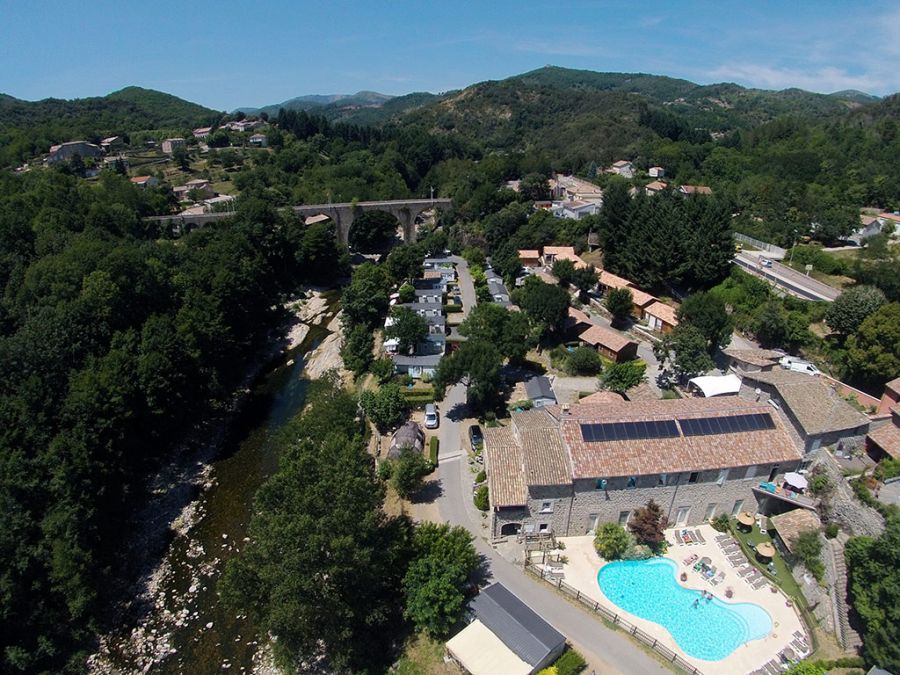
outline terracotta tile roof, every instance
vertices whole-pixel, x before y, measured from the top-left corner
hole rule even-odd
[[[524,462],[524,477],[527,485],[566,485],[571,483],[571,472],[569,467],[567,454],[564,449],[557,429],[553,428],[546,429],[527,429],[520,432],[520,437]]]
[[[781,353],[772,350],[760,349],[726,349],[722,351],[728,356],[736,360],[761,367],[765,366],[772,365],[778,362],[782,355]]]
[[[542,269],[540,269],[535,272],[535,276],[536,276],[546,283],[553,285],[557,285],[559,281],[555,276],[548,272]]]
[[[146,182],[151,179],[151,176],[147,175],[143,176],[137,176],[130,178],[130,182],[138,184],[145,182]]]
[[[878,215],[879,218],[891,220],[896,222],[900,222],[900,215],[886,212],[883,212]]]
[[[630,288],[632,284],[629,280],[623,278],[606,271],[607,270],[601,270],[598,277],[600,285],[613,288]]]
[[[581,323],[587,325],[591,325],[591,320],[585,313],[575,308],[570,306],[568,310],[568,316],[566,322],[567,327],[571,328]]]
[[[836,431],[847,430],[868,425],[869,419],[850,405],[836,392],[817,377],[782,369],[777,369],[772,371],[745,373],[744,379],[768,384],[774,387],[782,401],[803,429],[805,434],[813,435]]]
[[[616,331],[600,326],[594,326],[590,327],[579,335],[580,340],[595,347],[601,346],[617,353],[629,346],[636,343]]]
[[[650,305],[653,302],[657,300],[655,297],[637,288],[631,287],[629,290],[631,291],[632,295],[633,304],[640,308]]]
[[[799,460],[802,456],[785,429],[779,417],[768,405],[745,401],[736,397],[724,399],[688,399],[596,404],[575,404],[560,419],[561,434],[568,451],[574,478],[588,478],[647,475],[687,471],[697,471]],[[768,412],[775,425],[774,429],[723,434],[655,439],[584,442],[580,424],[587,423],[673,420],[678,418],[721,417]]]
[[[512,426],[517,436],[523,432],[530,429],[546,429],[556,427],[556,421],[544,408],[525,411],[515,414],[512,418]]]
[[[493,507],[524,506],[527,500],[527,491],[524,478],[524,465],[522,449],[516,441],[511,427],[484,428],[484,437],[485,467],[488,479],[489,499]]]
[[[543,255],[562,256],[577,257],[574,248],[570,246],[545,246],[543,249]]]
[[[885,388],[897,394],[900,394],[900,377],[890,381],[886,383]]]
[[[539,250],[530,250],[524,249],[522,250],[518,250],[518,255],[520,259],[536,259],[540,257]]]
[[[874,216],[865,215],[861,214],[860,217],[861,225],[866,226],[870,225],[873,223],[879,221],[878,217]]]
[[[900,459],[900,426],[897,425],[895,418],[872,431],[868,433],[868,438],[875,443],[888,454],[895,459]],[[898,410],[895,406],[894,411]]]
[[[676,326],[679,324],[676,315],[676,309],[659,301],[658,301],[653,303],[644,309],[644,312],[658,318],[669,325]]]
[[[793,548],[797,537],[801,532],[812,529],[818,531],[821,527],[821,522],[818,516],[813,512],[807,509],[799,508],[792,511],[770,517],[772,523],[778,534],[790,552],[793,552]]]
[[[667,183],[663,181],[657,180],[646,185],[644,189],[651,191],[661,191],[667,188]]]
[[[582,398],[577,402],[580,404],[591,404],[614,403],[620,403],[624,401],[624,399],[622,395],[612,391],[599,391]]]
[[[712,190],[709,186],[695,185],[682,185],[680,189],[683,193],[688,194],[702,194],[707,195],[712,194]]]

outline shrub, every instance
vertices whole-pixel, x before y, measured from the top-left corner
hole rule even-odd
[[[371,363],[369,370],[378,380],[380,385],[387,382],[393,377],[395,370],[394,363],[392,359],[386,357],[377,359]]]
[[[568,648],[559,658],[554,665],[559,675],[576,675],[584,670],[587,666],[585,659],[574,649]]]
[[[391,482],[398,495],[404,499],[410,497],[422,487],[424,477],[430,473],[433,468],[431,464],[422,454],[411,448],[402,448],[399,458],[394,461],[394,465],[392,469]]]
[[[825,536],[830,539],[836,538],[839,532],[839,526],[835,523],[829,523],[825,528]]]
[[[486,479],[486,473],[484,469],[483,469],[476,475],[475,482],[478,483],[483,483]]]
[[[530,410],[534,407],[533,401],[526,399],[517,401],[510,406],[510,409],[523,411]]]
[[[444,306],[445,314],[449,314],[462,313],[463,309],[461,305],[453,304],[448,304]]]
[[[586,346],[580,346],[566,358],[566,368],[568,372],[574,375],[597,375],[602,369],[602,361],[598,352],[593,348]]]
[[[885,459],[876,466],[874,473],[875,477],[882,481],[899,476],[900,476],[900,460],[896,459]]]
[[[438,465],[439,449],[439,438],[435,436],[430,439],[429,444],[429,450],[430,460],[435,469]]]
[[[489,508],[489,494],[487,485],[480,486],[475,493],[473,500],[476,507],[477,508],[482,511],[487,511]]]
[[[720,532],[726,532],[730,531],[730,520],[729,516],[725,513],[720,513],[711,520],[711,524],[714,529]]]
[[[806,530],[799,533],[795,541],[794,547],[796,555],[802,560],[804,564],[817,581],[821,581],[824,575],[824,566],[820,557],[822,544],[818,531],[814,530]]]
[[[594,546],[600,556],[607,560],[616,560],[622,558],[628,550],[633,545],[633,539],[625,529],[616,523],[609,522],[603,524],[597,529],[594,540]]]
[[[809,488],[811,493],[818,496],[826,494],[833,489],[834,485],[828,475],[824,473],[816,473],[809,479]]]

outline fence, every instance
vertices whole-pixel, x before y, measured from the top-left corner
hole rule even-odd
[[[623,630],[649,648],[653,650],[667,661],[690,675],[703,675],[701,671],[650,635],[642,631],[635,625],[583,594],[578,590],[567,584],[560,578],[555,578],[543,569],[536,566],[526,558],[525,565],[525,571],[553,586],[616,627]]]
[[[782,248],[770,243],[739,233],[734,233],[734,237],[737,241],[751,245],[758,249],[763,250],[783,258],[787,253],[786,249]]]

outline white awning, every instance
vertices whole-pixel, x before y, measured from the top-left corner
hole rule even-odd
[[[446,643],[447,650],[463,667],[471,675],[529,675],[532,671],[532,667],[513,652],[486,626],[477,619]]]
[[[741,381],[735,374],[729,374],[724,376],[701,376],[690,379],[689,383],[695,386],[703,393],[704,397],[711,397],[723,395],[732,395],[736,394],[740,391]]]

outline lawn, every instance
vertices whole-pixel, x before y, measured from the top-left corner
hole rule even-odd
[[[392,672],[398,675],[453,675],[461,672],[453,663],[445,663],[443,659],[444,649],[443,643],[432,639],[424,635],[420,634],[413,637],[406,646],[403,655],[396,664]]]

